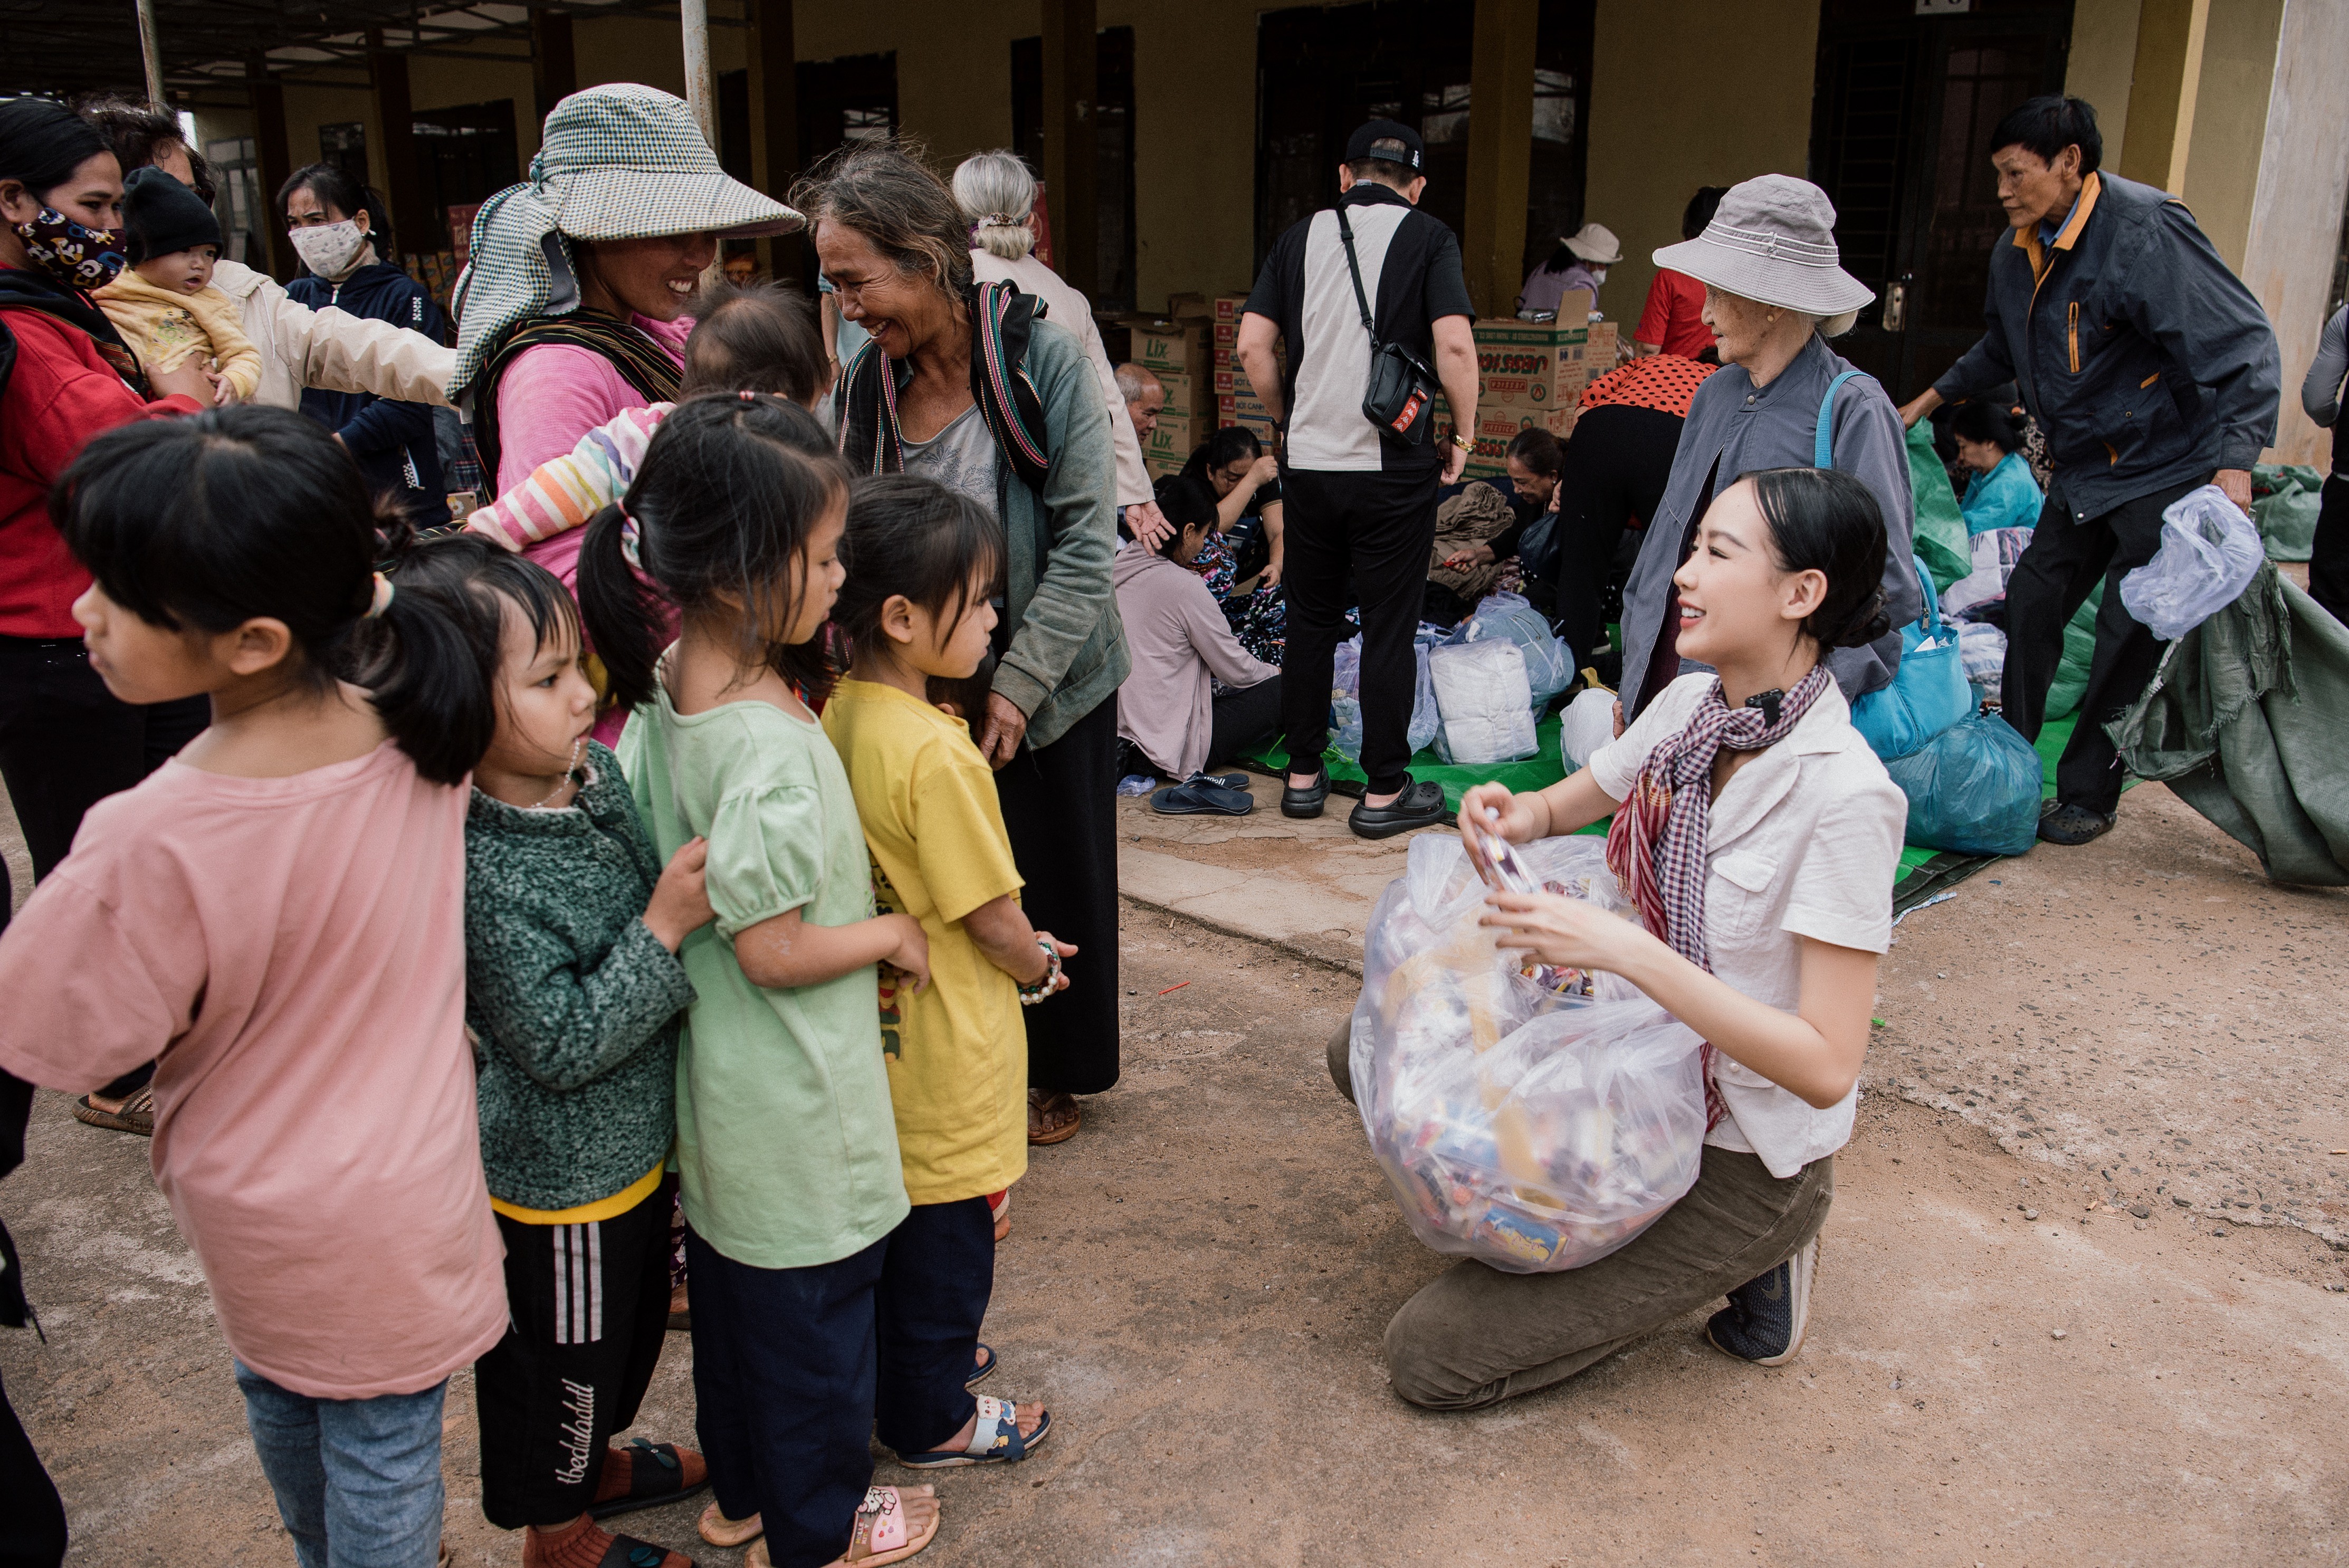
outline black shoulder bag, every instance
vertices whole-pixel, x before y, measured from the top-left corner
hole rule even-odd
[[[1337,209],[1337,219],[1363,327],[1371,341],[1371,370],[1361,410],[1368,420],[1408,443],[1422,444],[1429,438],[1435,384],[1433,373],[1423,360],[1397,343],[1381,344],[1357,263],[1354,238],[1342,202]]]

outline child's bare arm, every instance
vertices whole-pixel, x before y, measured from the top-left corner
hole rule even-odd
[[[988,960],[1023,986],[1033,986],[1048,971],[1049,964],[1037,938],[1050,934],[1036,931],[1019,904],[1008,893],[993,899],[964,917],[963,927]],[[1051,939],[1061,957],[1075,955],[1078,947]]]
[[[806,924],[796,908],[741,931],[733,941],[736,956],[746,976],[762,988],[780,989],[819,984],[884,961],[912,976],[916,992],[926,986],[929,978],[926,940],[918,921],[905,913],[890,913],[841,926]]]

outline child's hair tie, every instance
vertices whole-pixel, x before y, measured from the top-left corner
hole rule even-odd
[[[748,389],[742,389],[738,392],[739,398],[747,403],[756,402],[762,394]]]
[[[372,574],[372,590],[370,604],[362,618],[377,618],[381,616],[392,602],[395,593],[394,584],[385,573],[378,571]]]
[[[637,521],[626,507],[625,500],[616,502],[622,519],[620,540],[623,557],[633,569],[643,570],[640,557],[641,530]]]

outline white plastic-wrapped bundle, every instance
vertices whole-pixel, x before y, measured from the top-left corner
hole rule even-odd
[[[1451,763],[1481,765],[1533,756],[1538,748],[1525,657],[1519,646],[1505,637],[1440,645],[1430,652],[1433,692],[1442,717],[1439,754]]]
[[[1454,835],[1423,835],[1412,841],[1406,874],[1382,894],[1367,932],[1363,991],[1351,1021],[1350,1074],[1369,1140],[1416,1235],[1436,1252],[1476,1257],[1507,1273],[1553,1272],[1584,1265],[1624,1245],[1685,1193],[1696,1180],[1706,1121],[1698,1037],[1630,985],[1611,975],[1540,970],[1538,981],[1478,923],[1485,891]],[[1518,848],[1517,856],[1546,888],[1622,910],[1598,838],[1556,838]]]

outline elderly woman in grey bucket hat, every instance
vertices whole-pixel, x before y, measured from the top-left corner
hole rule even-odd
[[[721,238],[781,234],[803,226],[798,212],[726,175],[683,100],[653,88],[625,83],[595,87],[563,98],[550,113],[527,181],[491,196],[476,216],[468,266],[454,293],[460,345],[450,396],[469,409],[487,480],[501,493],[628,407],[675,398],[681,376],[683,342],[693,323],[685,314]]]
[[[1829,346],[1875,294],[1839,266],[1833,205],[1817,185],[1774,173],[1733,186],[1698,238],[1655,250],[1654,263],[1690,275],[1706,285],[1703,322],[1717,336],[1722,366],[1693,396],[1662,503],[1651,521],[1624,594],[1621,690],[1628,719],[1685,670],[1702,668],[1677,656],[1672,581],[1710,500],[1747,473],[1764,469],[1814,465],[1824,407],[1832,466],[1866,482],[1881,508],[1889,546],[1882,585],[1888,619],[1895,629],[1917,619],[1924,607],[1912,554],[1913,506],[1903,427],[1887,391]],[[1890,685],[1903,645],[1897,629],[1864,647],[1834,649],[1827,663],[1847,700]]]

